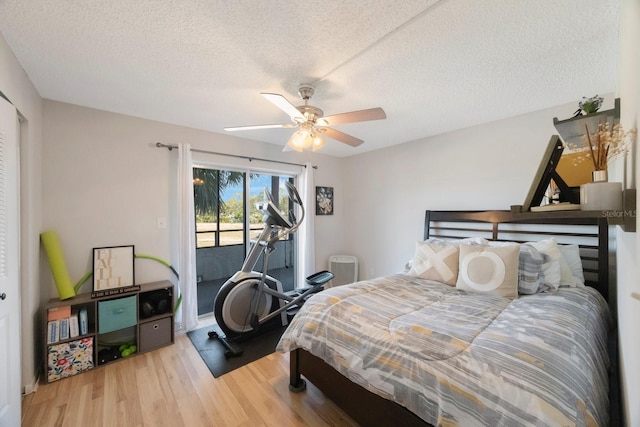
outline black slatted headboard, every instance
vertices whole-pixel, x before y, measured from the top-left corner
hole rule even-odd
[[[588,216],[576,210],[573,217],[570,212],[564,212],[560,215],[517,214],[510,211],[435,211],[427,210],[425,217],[424,239],[431,237],[453,238],[482,237],[489,240],[522,242],[540,240],[555,237],[560,244],[579,244],[586,285],[596,288],[607,300],[615,312],[615,282],[613,274],[615,270],[614,259],[610,251],[615,251],[615,244],[610,239],[609,226],[606,217]]]

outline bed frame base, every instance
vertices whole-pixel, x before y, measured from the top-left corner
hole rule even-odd
[[[321,359],[301,349],[290,352],[290,390],[306,382],[301,378],[302,374],[317,387],[332,401],[342,409],[355,421],[363,426],[394,425],[410,427],[417,426],[424,427],[430,425],[402,406],[379,396],[350,381]]]

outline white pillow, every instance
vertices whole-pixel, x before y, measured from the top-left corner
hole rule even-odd
[[[462,245],[486,245],[489,241],[481,237],[476,237],[457,239],[448,239],[437,237],[431,237],[423,242],[432,243],[440,245]],[[413,258],[405,262],[404,269],[400,272],[407,275],[411,269],[413,265]]]
[[[408,275],[442,282],[452,286],[456,284],[458,273],[459,249],[459,245],[447,244],[438,244],[419,240],[416,244],[415,252]]]
[[[460,260],[458,276],[456,287],[466,291],[493,295],[510,298],[518,298],[518,269],[519,247],[518,243],[499,247],[464,245],[460,246]]]
[[[580,256],[579,247],[578,245],[558,245],[558,246],[563,257],[567,264],[573,279],[573,287],[585,287],[585,281],[582,263]],[[562,286],[562,280],[561,283]]]
[[[561,261],[565,262],[555,239],[554,237],[536,242],[527,242],[533,247],[544,254],[548,255],[549,261],[544,263],[542,267],[546,284],[554,291],[558,289],[563,278],[562,273]],[[566,271],[564,278],[566,281]]]

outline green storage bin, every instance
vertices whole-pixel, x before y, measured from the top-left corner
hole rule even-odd
[[[136,295],[133,296],[98,302],[98,333],[102,334],[137,325],[137,312]]]

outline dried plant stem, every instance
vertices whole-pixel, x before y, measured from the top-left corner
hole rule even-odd
[[[625,132],[620,124],[607,123],[599,123],[597,130],[594,134],[594,140],[591,136],[587,124],[585,124],[585,130],[586,136],[583,147],[578,151],[585,153],[587,149],[585,144],[589,143],[588,153],[585,157],[580,156],[581,160],[591,157],[595,171],[606,170],[608,161],[620,155],[625,155],[634,143],[633,139],[637,133],[637,129],[634,128],[629,131]]]
[[[589,132],[587,124],[585,122],[585,126],[586,134],[588,139],[589,147],[591,153],[591,157],[594,165],[595,170],[598,170],[598,166],[596,162],[596,158],[595,157]]]

